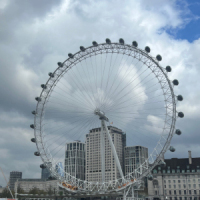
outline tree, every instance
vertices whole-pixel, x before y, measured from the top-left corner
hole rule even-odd
[[[39,191],[41,191],[37,188],[36,187],[32,188],[30,191],[29,189],[29,194],[39,194]]]
[[[23,189],[22,189],[20,185],[18,185],[17,189],[17,193],[22,194],[24,194],[25,193]]]
[[[53,189],[51,185],[50,185],[47,191],[48,194],[51,195],[53,194]]]
[[[5,188],[2,192],[1,194],[0,192],[0,197],[3,198],[12,198],[12,197],[8,188]],[[13,195],[14,193],[14,191],[10,191],[12,192]]]

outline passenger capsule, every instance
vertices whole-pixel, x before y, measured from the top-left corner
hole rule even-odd
[[[161,61],[162,59],[161,55],[157,55],[156,58],[158,61]]]
[[[38,152],[34,152],[35,157],[36,156],[40,156],[40,153]]]
[[[74,55],[70,53],[68,54],[69,58],[74,58]]]
[[[86,49],[82,46],[80,46],[80,49],[83,53],[85,50]]]
[[[51,72],[49,72],[48,74],[52,79],[54,76],[55,75]]]
[[[95,41],[92,42],[93,46],[98,46],[98,43]]]
[[[178,85],[179,83],[180,82],[176,79],[175,79],[172,81],[174,85]]]
[[[31,142],[35,143],[36,141],[36,139],[35,138],[31,138]]]
[[[172,146],[171,145],[169,149],[171,152],[175,152],[175,148]]]
[[[63,67],[63,63],[59,62],[57,63],[59,67]]]
[[[172,70],[170,66],[166,66],[166,68],[165,68],[167,72],[171,72]]]
[[[47,167],[43,164],[41,164],[40,167],[41,168],[43,169]]]
[[[177,98],[178,101],[182,101],[183,99],[182,95],[178,95]]]
[[[179,112],[178,115],[178,117],[183,118],[184,117],[184,113],[183,112]]]
[[[32,125],[31,123],[30,128],[34,129],[35,127],[33,123]]]
[[[41,98],[40,97],[36,97],[35,100],[39,102],[40,100],[41,102]]]
[[[111,40],[108,38],[107,37],[106,42],[107,44],[111,44]]]
[[[35,115],[36,113],[36,111],[32,111],[32,114]]]
[[[148,180],[152,181],[153,180],[153,176],[151,175],[149,175],[148,178]]]
[[[134,47],[137,47],[138,45],[139,44],[135,41],[133,41],[132,44]]]
[[[120,38],[119,41],[120,44],[124,45],[125,44],[124,39]]]
[[[178,129],[177,128],[175,132],[177,135],[181,135],[182,132]]]
[[[45,89],[48,87],[44,84],[41,84],[41,86],[44,90]]]
[[[146,52],[149,53],[150,53],[150,47],[146,46],[145,49]]]

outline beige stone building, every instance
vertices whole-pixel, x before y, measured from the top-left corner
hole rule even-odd
[[[48,191],[50,187],[54,192],[54,190],[56,191],[58,187],[57,184],[58,181],[56,180],[50,180],[46,181],[42,179],[21,179],[15,182],[15,191],[16,191],[18,186],[23,189],[25,193],[28,193],[31,189],[36,188],[40,189],[41,190]]]
[[[169,159],[165,159],[166,166],[162,167],[163,166],[156,166],[152,172],[154,177],[153,181],[148,181],[148,193],[149,199],[153,199],[156,200],[160,199],[165,200],[200,200],[200,158],[192,158],[191,156],[191,152],[189,152],[189,158],[180,158],[182,159],[175,158]]]

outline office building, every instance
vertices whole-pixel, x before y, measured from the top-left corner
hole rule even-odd
[[[148,148],[140,146],[131,146],[129,147],[125,147],[124,157],[125,161],[124,163],[125,165],[125,175],[129,174],[130,173],[135,171],[133,170],[140,168],[141,173],[142,172],[140,167],[148,158]],[[147,168],[147,163],[146,166]]]
[[[42,168],[41,173],[41,179],[45,180],[49,178],[51,175],[51,174],[48,168],[46,167],[47,168]]]
[[[9,185],[11,190],[14,190],[14,186],[16,181],[20,179],[22,179],[22,172],[14,171],[10,172],[10,174]]]
[[[79,179],[84,180],[85,180],[85,143],[81,143],[83,142],[76,140],[78,141],[76,141],[69,143],[66,144],[65,155],[65,172],[68,173],[73,176]]]
[[[102,182],[101,163],[101,128],[95,128],[90,130],[90,131],[86,136],[86,180],[89,181]],[[111,147],[109,143],[108,137],[104,131],[105,145],[105,181],[115,180],[116,179],[120,178],[120,176],[119,172],[115,163],[114,157],[111,150]],[[110,134],[117,153],[123,172],[124,172],[124,148],[126,145],[126,134],[123,133],[122,130],[112,126],[108,126],[109,134]]]
[[[173,200],[199,200],[200,194],[200,158],[192,158],[191,155],[191,151],[189,151],[189,157],[187,158],[180,158],[182,159],[175,158],[169,159],[165,159],[166,166],[157,166],[153,169],[152,173],[154,178],[152,182],[148,180],[148,195],[150,199]]]

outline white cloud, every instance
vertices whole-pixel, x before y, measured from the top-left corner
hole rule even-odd
[[[171,65],[173,70],[169,74],[170,80],[176,78],[180,81],[180,85],[174,88],[176,94],[182,94],[185,101],[178,103],[178,110],[185,112],[185,118],[193,120],[194,118],[199,119],[199,112],[200,106],[199,102],[200,94],[198,88],[200,88],[199,78],[200,72],[199,68],[200,62],[199,51],[200,53],[200,39],[190,43],[185,40],[176,40],[165,32],[165,28],[177,29],[184,26],[188,22],[183,17],[183,12],[177,8],[175,0],[171,1],[164,0],[142,1],[131,0],[126,2],[118,1],[63,1],[61,5],[57,6],[53,9],[45,10],[44,15],[33,16],[26,12],[23,2],[20,6],[22,17],[17,20],[17,16],[13,13],[14,3],[11,10],[5,0],[1,2],[0,7],[4,9],[2,18],[7,25],[2,22],[1,27],[5,27],[2,36],[0,51],[1,55],[1,84],[0,88],[1,96],[1,108],[4,112],[0,116],[2,126],[0,130],[1,139],[0,144],[7,144],[7,146],[0,147],[0,159],[4,159],[4,166],[8,175],[9,171],[17,169],[13,167],[18,166],[17,170],[24,170],[26,178],[30,174],[39,175],[39,158],[31,157],[36,150],[35,146],[28,143],[33,134],[27,127],[34,118],[28,117],[31,110],[35,107],[36,103],[33,98],[41,92],[40,84],[45,82],[48,78],[47,73],[54,70],[58,61],[62,61],[66,59],[69,52],[75,53],[81,45],[86,47],[90,45],[93,39],[102,44],[108,36],[112,41],[117,42],[120,37],[124,38],[126,43],[131,44],[132,40],[137,40],[142,50],[147,44],[151,49],[151,53],[154,57],[158,54],[162,55],[163,59],[161,63],[162,66]],[[155,129],[150,131],[157,131],[158,123],[154,124],[154,116],[149,115],[148,120]],[[179,123],[180,127],[194,132],[193,127],[187,128],[184,118]],[[22,152],[21,147],[25,152],[28,148],[31,153],[23,154],[21,158],[15,156],[18,152]],[[183,139],[181,149],[187,149],[186,141]],[[139,92],[144,92],[142,85]],[[198,152],[195,151],[194,156],[198,156]],[[161,123],[163,122],[159,119],[155,119]],[[1,179],[0,184],[5,185]],[[18,112],[13,114],[13,109]],[[108,103],[112,103],[111,98]],[[187,152],[182,154],[187,156]],[[31,166],[30,172],[28,169]]]

